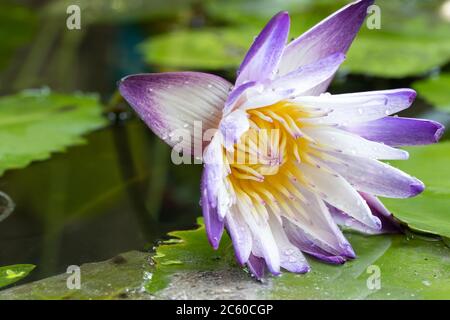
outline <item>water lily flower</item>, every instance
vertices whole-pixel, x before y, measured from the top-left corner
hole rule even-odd
[[[333,264],[341,264],[356,257],[354,251],[338,226],[342,225],[370,234],[399,231],[399,225],[377,197],[404,198],[415,196],[424,190],[423,182],[379,160],[407,160],[408,153],[396,147],[434,143],[442,136],[443,126],[433,121],[392,116],[410,106],[417,95],[413,89],[400,89],[330,95],[326,91],[366,16],[371,0],[360,0],[352,3],[333,14],[287,45],[290,20],[287,11],[276,14],[256,38],[240,66],[234,86],[226,80],[214,75],[196,72],[180,72],[130,75],[119,83],[120,92],[154,133],[173,146],[177,143],[167,138],[173,130],[184,129],[189,131],[188,153],[202,136],[195,135],[193,121],[201,121],[203,132],[212,128],[218,129],[209,141],[203,154],[204,167],[201,182],[201,202],[208,240],[217,249],[225,227],[232,240],[238,263],[247,266],[256,277],[261,278],[267,269],[277,276],[282,268],[295,273],[304,273],[310,270],[305,254]],[[238,151],[243,151],[244,161],[233,161]],[[261,161],[249,162],[253,156]]]

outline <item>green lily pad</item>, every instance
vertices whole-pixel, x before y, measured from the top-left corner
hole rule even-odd
[[[253,28],[225,28],[205,29],[196,31],[192,30],[182,30],[153,37],[141,44],[139,49],[144,54],[144,58],[150,63],[170,68],[197,69],[216,69],[233,68],[239,65],[247,49],[252,38],[258,31]]]
[[[81,135],[106,125],[106,120],[101,116],[102,110],[97,96],[92,95],[76,94],[72,95],[53,93],[46,89],[40,90],[29,90],[13,95],[0,97],[0,138],[2,142],[0,146],[0,176],[5,170],[23,168],[33,161],[48,159],[52,152],[63,151],[69,146],[85,142]]]
[[[237,68],[255,37],[265,25],[270,17],[281,10],[289,10],[291,14],[291,39],[296,37],[349,1],[306,1],[294,4],[289,0],[263,5],[257,4],[252,0],[247,1],[224,1],[212,2],[206,5],[207,12],[212,16],[210,23],[226,21],[229,25],[225,27],[207,28],[195,30],[184,29],[150,38],[140,48],[148,63],[171,69],[199,69],[210,70]],[[350,50],[342,69],[348,72],[385,77],[397,78],[422,74],[444,64],[450,60],[450,25],[438,14],[443,1],[437,1],[432,4],[425,4],[420,1],[392,1],[382,0],[377,2],[381,10],[381,28],[371,30],[364,23]]]
[[[338,266],[325,264],[309,257],[312,270],[309,274],[299,275],[285,272],[281,277],[270,277],[262,284],[251,288],[257,294],[256,298],[290,299],[450,299],[450,251],[442,242],[431,239],[406,238],[402,235],[366,236],[347,232],[346,236],[352,244],[357,254],[357,259]],[[163,244],[157,248],[156,264],[153,276],[146,286],[147,291],[155,295],[164,295],[165,290],[171,292],[171,287],[179,285],[180,279],[198,277],[198,272],[202,272],[199,282],[217,281],[216,277],[226,277],[237,270],[244,274],[246,272],[236,265],[230,239],[225,235],[218,250],[214,251],[207,242],[204,227],[200,218],[200,226],[197,230],[172,232],[170,235],[180,238],[183,242],[176,244]],[[186,294],[188,298],[196,298],[195,293],[200,290],[193,288]],[[244,288],[249,285],[237,277],[238,284]],[[182,263],[167,264],[175,258]],[[227,292],[224,288],[218,288],[218,292],[222,291]],[[213,296],[215,292],[209,292]]]
[[[170,234],[184,240],[174,244],[163,244],[158,247],[152,261],[151,254],[134,251],[122,254],[107,261],[82,265],[80,269],[81,279],[79,289],[68,289],[67,281],[71,274],[63,274],[5,290],[0,293],[0,299],[205,299],[351,299],[450,299],[450,249],[441,241],[419,237],[406,237],[402,235],[366,236],[346,232],[346,236],[352,244],[357,254],[357,259],[338,266],[325,264],[314,259],[308,258],[313,271],[304,275],[298,275],[285,272],[279,277],[268,276],[263,283],[256,281],[242,268],[236,264],[230,240],[225,234],[219,249],[215,252],[208,244],[201,218],[200,226],[197,230],[177,231]]]
[[[392,161],[392,165],[410,174],[415,176],[424,182],[426,186],[426,190],[420,195],[416,197],[407,199],[383,199],[383,201],[393,214],[399,219],[404,222],[411,228],[415,230],[436,234],[446,237],[450,237],[450,168],[448,164],[450,163],[450,141],[428,146],[408,148],[410,155],[410,159],[406,161]]]
[[[421,96],[428,102],[440,110],[450,112],[450,73],[443,73],[438,76],[423,80],[418,81],[413,84],[413,88],[416,89],[420,96]]]
[[[79,270],[80,279],[79,283],[79,287],[67,285],[75,282],[71,277],[75,276],[77,271],[73,271],[20,286],[14,287],[0,292],[0,300],[15,299],[42,299],[46,300],[53,299],[125,299],[130,295],[139,292],[145,279],[151,277],[151,267],[149,263],[149,254],[135,251],[131,251],[117,256],[109,260],[96,263],[90,263],[82,265]]]
[[[0,267],[0,288],[7,286],[16,282],[26,277],[35,267],[34,265],[28,264],[20,264],[16,265],[6,266]]]

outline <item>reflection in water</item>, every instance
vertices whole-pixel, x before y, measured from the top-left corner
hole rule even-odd
[[[0,185],[17,204],[15,214],[0,223],[0,265],[27,263],[37,264],[37,269],[25,280],[30,281],[65,272],[68,265],[79,265],[83,263],[104,260],[126,251],[151,249],[156,241],[165,237],[168,231],[177,229],[192,228],[195,224],[195,217],[201,214],[198,206],[199,190],[188,183],[179,183],[187,175],[192,184],[198,185],[201,166],[188,168],[167,163],[167,170],[161,170],[160,161],[155,155],[170,155],[169,149],[158,145],[152,134],[141,121],[131,120],[119,125],[115,125],[89,135],[87,144],[71,148],[65,153],[57,153],[48,161],[36,162],[24,169],[9,171],[2,178]]]

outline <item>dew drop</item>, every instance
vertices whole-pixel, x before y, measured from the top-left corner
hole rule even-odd
[[[431,282],[427,280],[422,281],[422,285],[423,284],[426,286],[431,286]]]

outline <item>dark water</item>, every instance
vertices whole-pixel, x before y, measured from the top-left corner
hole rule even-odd
[[[195,226],[195,217],[201,214],[198,205],[198,187],[200,168],[175,166],[170,163],[170,149],[154,138],[150,132],[140,121],[132,120],[125,124],[112,126],[89,135],[86,144],[69,148],[68,152],[55,154],[49,161],[36,162],[24,169],[7,172],[0,182],[0,188],[12,198],[16,204],[14,212],[0,224],[0,265],[23,263],[37,264],[37,269],[27,281],[45,277],[65,271],[69,265],[102,260],[129,250],[148,250],[170,230]]]

